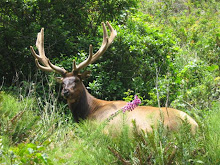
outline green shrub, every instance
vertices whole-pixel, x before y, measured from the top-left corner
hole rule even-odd
[[[12,164],[49,164],[53,164],[50,159],[49,160],[45,152],[45,150],[46,148],[42,146],[38,146],[32,143],[21,143],[16,146],[10,147],[9,149],[5,149],[4,147],[5,146],[1,144],[0,155],[0,163]],[[1,141],[1,137],[0,139]]]
[[[196,59],[193,61],[189,61],[189,63],[179,72],[177,76],[176,81],[180,86],[181,88],[178,90],[179,94],[172,104],[175,107],[184,108],[184,105],[186,106],[190,105],[195,108],[198,109],[202,109],[209,108],[212,106],[212,102],[219,99],[218,80],[216,79],[217,73],[219,69],[218,65],[214,64],[210,66],[203,62],[204,61],[196,60]],[[185,103],[185,104],[181,104],[181,103]]]
[[[115,99],[119,99],[123,98],[123,93],[130,89],[138,93],[146,99],[149,99],[149,95],[148,93],[155,85],[154,79],[155,77],[156,68],[160,68],[160,76],[165,75],[168,70],[170,64],[178,48],[175,47],[175,42],[174,38],[170,35],[168,31],[161,32],[159,27],[155,27],[141,19],[145,15],[131,15],[125,25],[117,25],[117,22],[111,24],[116,28],[118,34],[114,42],[99,62],[99,64],[94,66],[95,70],[92,74],[96,79],[90,82],[89,86],[94,93],[92,92],[94,95],[100,98]]]
[[[33,58],[29,49],[29,45],[34,45],[36,40],[36,36],[42,26],[45,28],[45,49],[47,57],[51,59],[56,57],[59,59],[61,55],[69,57],[76,55],[82,49],[87,49],[90,44],[86,45],[80,40],[82,35],[89,36],[95,36],[97,32],[97,27],[100,26],[102,21],[122,20],[121,19],[126,11],[137,6],[137,0],[122,0],[118,1],[104,0],[91,1],[83,0],[78,2],[74,1],[26,1],[4,1],[1,3],[0,12],[1,17],[0,28],[1,33],[0,40],[1,49],[0,54],[0,78],[4,77],[7,86],[10,86],[13,79],[19,75],[20,80],[25,80],[30,72],[36,71],[36,69]]]

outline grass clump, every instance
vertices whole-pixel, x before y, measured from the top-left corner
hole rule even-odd
[[[46,155],[47,148],[50,144],[52,140],[63,138],[65,135],[65,133],[69,128],[68,116],[58,112],[57,108],[62,106],[51,105],[49,101],[42,108],[36,103],[36,98],[26,97],[21,97],[17,98],[11,95],[1,91],[0,96],[0,138],[1,142],[0,153],[0,163],[13,164],[17,164],[21,163],[28,164],[32,164],[33,162],[39,164],[47,164],[50,162]]]
[[[25,99],[22,101],[20,101],[12,96],[4,93],[5,92],[1,92],[0,95],[0,125],[1,135],[3,135],[6,137],[9,144],[14,144],[19,143],[23,141],[29,137],[36,124],[40,118],[35,114],[33,110],[34,108],[34,100],[32,99]]]

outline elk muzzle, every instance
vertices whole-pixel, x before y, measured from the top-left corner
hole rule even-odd
[[[69,94],[70,96],[70,91],[67,89],[63,89],[61,93],[64,98],[68,98]]]

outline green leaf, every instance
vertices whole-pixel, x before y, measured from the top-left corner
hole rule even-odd
[[[219,66],[214,64],[206,68],[210,71],[214,71],[219,69]]]

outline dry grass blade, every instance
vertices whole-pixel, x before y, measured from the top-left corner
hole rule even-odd
[[[139,145],[136,147],[137,158],[138,157],[140,164],[140,165],[144,164],[143,163],[141,156],[141,150],[140,152],[141,149]]]
[[[172,144],[170,141],[164,151],[164,155],[166,155],[168,151],[171,147],[171,143]]]
[[[114,155],[114,156],[118,158],[118,160],[120,160],[123,165],[131,165],[131,163],[123,158],[120,154],[119,152],[112,148],[108,146],[108,148]]]
[[[20,111],[22,112],[17,113],[13,118],[8,121],[7,122],[7,131],[11,133],[12,133],[14,128],[15,128],[15,126],[19,119],[21,119],[21,118],[25,111]]]
[[[20,111],[22,112],[17,113],[10,121],[14,126],[20,118],[21,118],[25,111]]]
[[[171,155],[169,155],[167,164],[170,165],[168,164],[172,164],[172,162],[175,156],[177,150],[177,146],[174,146],[174,150],[172,151]]]
[[[151,165],[152,164],[151,161],[150,161],[153,155],[151,154],[150,154],[147,159],[146,161],[148,165]]]

